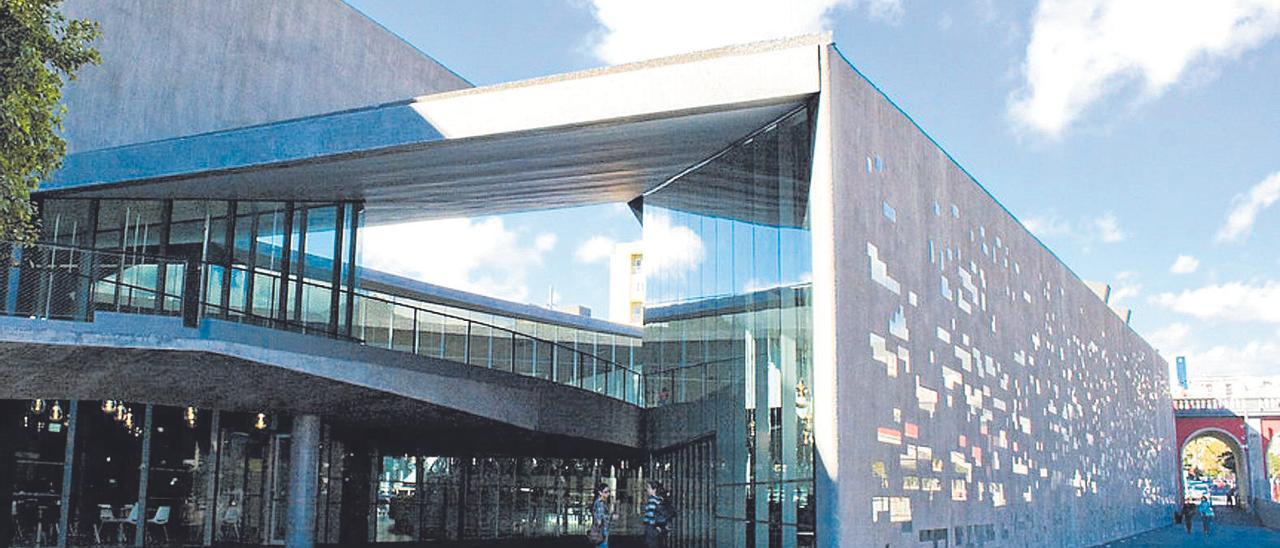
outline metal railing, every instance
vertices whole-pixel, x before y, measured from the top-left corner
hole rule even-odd
[[[96,250],[44,243],[22,247],[0,242],[0,258],[9,258],[0,268],[0,315],[92,322],[94,310],[182,317],[189,326],[206,317],[337,339],[544,379],[586,390],[638,405],[643,405],[643,378],[637,370],[568,345],[506,328],[339,287],[337,302],[352,304],[350,333],[334,329],[330,314],[334,288],[326,284],[239,265],[227,266],[134,253]],[[256,291],[266,296],[260,303],[254,294],[239,299],[224,299],[229,292],[220,285],[253,275]],[[277,300],[281,283],[288,283],[287,297],[292,301],[281,318]]]
[[[1280,397],[1204,398],[1174,398],[1173,403],[1174,411],[1191,413],[1198,412],[1213,412],[1230,413],[1239,415],[1248,414],[1280,414]]]
[[[698,401],[717,391],[725,388],[734,381],[734,373],[741,370],[746,356],[738,355],[688,365],[673,367],[645,373],[645,402],[653,407]]]

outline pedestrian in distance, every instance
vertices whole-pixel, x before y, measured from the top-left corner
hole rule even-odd
[[[1212,523],[1214,516],[1214,511],[1209,497],[1204,496],[1199,503],[1198,508],[1204,534],[1207,536],[1212,536]]]
[[[1181,520],[1186,530],[1187,534],[1191,534],[1193,525],[1192,523],[1195,515],[1197,512],[1197,506],[1190,500],[1185,500],[1181,510]]]
[[[645,484],[648,496],[641,519],[645,529],[644,537],[646,548],[661,548],[667,545],[668,523],[670,517],[668,497],[660,482],[656,480],[650,480]]]
[[[611,512],[611,489],[606,483],[597,483],[594,491],[595,495],[591,510],[592,516],[592,525],[587,536],[592,545],[601,548],[608,548],[608,542],[610,531],[610,526],[614,516]]]

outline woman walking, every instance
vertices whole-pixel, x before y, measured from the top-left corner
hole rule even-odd
[[[1211,502],[1208,496],[1203,496],[1198,506],[1201,521],[1204,534],[1208,536],[1212,535],[1212,522],[1214,518],[1214,510]]]
[[[645,548],[661,548],[666,546],[666,539],[669,514],[666,494],[660,482],[656,480],[649,480],[646,486],[648,497],[641,520],[645,527]]]
[[[610,503],[611,491],[608,485],[604,483],[598,483],[595,488],[595,497],[592,507],[592,527],[588,534],[589,541],[599,548],[608,548],[609,529],[613,517],[610,511]]]

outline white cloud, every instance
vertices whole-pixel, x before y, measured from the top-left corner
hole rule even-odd
[[[535,241],[535,248],[540,251],[544,252],[552,250],[555,246],[557,242],[557,236],[552,233],[544,233],[539,235]]]
[[[1137,274],[1130,271],[1126,271],[1116,274],[1109,298],[1109,302],[1114,305],[1124,300],[1138,296],[1141,292],[1143,288],[1143,284],[1137,282]]]
[[[1116,243],[1124,240],[1126,236],[1124,232],[1120,229],[1118,221],[1113,213],[1109,212],[1093,221],[1099,238],[1103,243]]]
[[[646,213],[644,232],[644,267],[646,271],[678,274],[696,267],[704,255],[704,245],[699,235],[687,227],[672,224],[668,215],[656,209],[653,214]]]
[[[904,13],[901,0],[867,0],[867,11],[869,16],[873,18],[889,22],[895,22],[901,19]]]
[[[1280,2],[1270,0],[1041,0],[1034,16],[1023,68],[1024,85],[1010,96],[1009,107],[1013,119],[1025,126],[1050,136],[1058,136],[1090,106],[1107,95],[1136,84],[1145,98],[1156,98],[1179,80],[1191,64],[1231,58],[1262,44],[1280,32]]]
[[[952,17],[948,14],[944,14],[939,18],[938,25],[938,29],[945,31],[950,29],[953,25],[953,21]]]
[[[1022,224],[1031,232],[1039,238],[1044,239],[1059,237],[1065,237],[1087,247],[1096,242],[1109,243],[1116,243],[1124,240],[1128,236],[1121,228],[1118,220],[1114,213],[1109,212],[1095,218],[1085,218],[1075,223],[1051,212],[1041,216],[1031,217],[1021,220]]]
[[[1211,285],[1175,293],[1168,292],[1152,296],[1151,301],[1175,311],[1199,318],[1241,322],[1256,321],[1272,323],[1280,323],[1280,281],[1268,281],[1260,283],[1248,283],[1234,282]]]
[[[594,55],[607,63],[616,64],[730,45],[816,32],[831,28],[830,16],[836,11],[860,4],[855,0],[650,0],[590,0],[593,14],[602,27],[593,37],[591,48]],[[897,21],[903,14],[901,0],[863,0],[861,4],[869,17],[889,22]]]
[[[1145,338],[1171,365],[1177,356],[1185,356],[1189,365],[1194,371],[1209,372],[1216,376],[1275,374],[1276,356],[1280,354],[1280,339],[1255,339],[1236,344],[1221,344],[1201,345],[1194,341],[1195,328],[1185,323],[1175,322],[1156,330]]]
[[[1184,352],[1188,343],[1187,339],[1191,332],[1191,327],[1185,323],[1177,322],[1165,326],[1151,333],[1146,338],[1149,343],[1166,357],[1179,355]]]
[[[368,267],[439,285],[516,301],[528,301],[527,272],[542,263],[544,255],[555,245],[555,235],[542,234],[530,242],[506,227],[500,218],[448,219],[362,228],[361,264]]]
[[[1170,272],[1176,274],[1187,274],[1195,272],[1198,268],[1200,264],[1199,260],[1192,256],[1186,255],[1179,255],[1169,269]]]
[[[1038,237],[1042,239],[1055,236],[1066,236],[1074,234],[1071,223],[1051,213],[1044,216],[1026,218],[1021,220],[1024,227]]]
[[[1218,232],[1216,237],[1218,241],[1234,241],[1238,240],[1250,232],[1259,212],[1275,203],[1280,197],[1280,172],[1276,172],[1251,188],[1245,193],[1239,194],[1233,198],[1231,207],[1224,224]]]
[[[1252,340],[1240,345],[1216,345],[1205,349],[1193,348],[1178,355],[1186,355],[1188,362],[1198,371],[1212,371],[1214,375],[1251,375],[1274,374],[1277,361],[1275,356],[1280,355],[1280,341],[1272,340]]]
[[[579,246],[575,253],[575,258],[580,262],[586,263],[607,262],[612,254],[616,243],[613,239],[600,235],[592,237]]]

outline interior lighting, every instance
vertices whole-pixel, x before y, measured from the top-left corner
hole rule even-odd
[[[191,428],[195,428],[196,424],[197,414],[197,410],[191,406],[187,406],[184,416],[188,426]]]
[[[32,403],[31,408],[32,412],[37,413],[42,413],[45,408],[45,404],[43,399],[35,399]]]
[[[266,415],[263,413],[258,413],[254,427],[259,430],[263,430],[267,428],[266,419]]]
[[[133,418],[133,412],[129,412],[125,415],[124,424],[127,429],[133,429],[134,425]]]
[[[112,400],[104,400],[102,405],[102,409],[105,413],[110,414],[114,413],[116,407],[116,403]]]
[[[63,411],[61,407],[59,402],[55,401],[50,409],[49,417],[51,421],[58,422],[62,421],[63,415]]]
[[[122,404],[117,404],[116,408],[115,419],[119,422],[124,422],[125,418],[128,413],[127,407]]]

